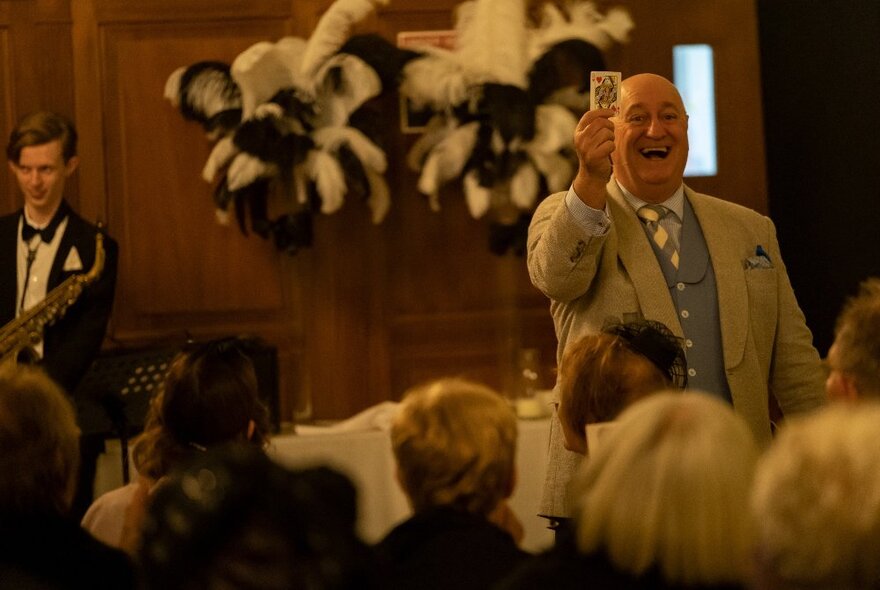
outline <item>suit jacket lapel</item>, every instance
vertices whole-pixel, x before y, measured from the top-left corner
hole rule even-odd
[[[728,234],[724,225],[724,216],[712,213],[712,202],[687,188],[686,193],[702,229],[707,245],[715,274],[725,367],[731,368],[739,364],[743,357],[748,333],[749,312],[748,307],[748,295],[743,275],[742,258],[733,245],[729,243]]]
[[[57,286],[70,274],[63,271],[64,265],[71,250],[79,242],[79,237],[77,231],[78,227],[74,220],[74,216],[71,211],[68,215],[66,227],[62,237],[48,277],[47,288],[49,291]]]
[[[49,275],[47,285],[47,292],[59,285],[63,281],[62,274],[63,264],[70,250],[70,237],[66,229],[53,262]]]
[[[618,234],[618,254],[634,286],[644,318],[662,322],[678,336],[683,338],[683,332],[662,271],[640,221],[627,203],[613,179],[608,185],[608,193],[611,197],[609,206],[614,223],[615,230]]]

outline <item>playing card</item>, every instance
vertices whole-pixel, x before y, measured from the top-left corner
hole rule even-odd
[[[592,71],[590,74],[590,110],[601,108],[614,110],[615,114],[619,114],[619,87],[621,79],[621,73],[608,71]]]

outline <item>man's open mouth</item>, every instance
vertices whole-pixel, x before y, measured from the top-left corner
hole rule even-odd
[[[668,155],[670,151],[668,147],[650,147],[648,148],[644,148],[639,151],[642,156],[649,159],[665,159]]]

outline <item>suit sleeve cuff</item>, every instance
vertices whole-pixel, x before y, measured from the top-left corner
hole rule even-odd
[[[572,187],[565,196],[565,203],[568,210],[578,225],[582,227],[587,234],[593,236],[602,236],[608,233],[611,224],[611,220],[608,209],[608,204],[606,203],[604,210],[595,209],[585,204],[578,196]]]

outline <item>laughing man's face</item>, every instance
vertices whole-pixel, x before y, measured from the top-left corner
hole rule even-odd
[[[666,79],[652,74],[641,74],[625,80],[621,86],[621,114],[615,118],[615,150],[612,155],[615,177],[621,185],[634,195],[648,202],[659,203],[670,197],[681,184],[688,155],[688,139],[687,135],[688,119],[680,96],[674,86]]]

